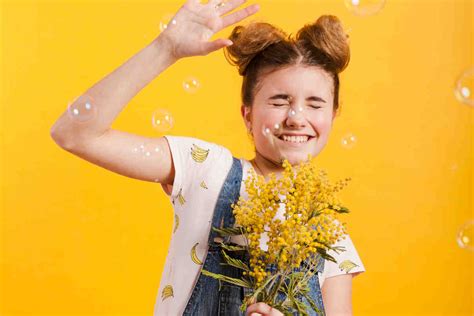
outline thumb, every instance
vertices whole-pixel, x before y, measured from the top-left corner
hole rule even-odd
[[[233,43],[231,40],[227,39],[217,39],[217,40],[210,42],[205,43],[204,48],[205,54],[207,54],[211,52],[219,49],[225,47],[232,45]]]

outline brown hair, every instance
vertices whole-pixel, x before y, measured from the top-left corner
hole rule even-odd
[[[299,30],[294,38],[287,36],[285,32],[268,23],[262,22],[252,22],[246,26],[236,26],[229,37],[233,44],[224,48],[225,58],[233,65],[238,66],[239,74],[243,76],[241,95],[243,104],[251,107],[256,92],[259,88],[259,78],[263,75],[281,68],[293,65],[316,66],[321,68],[327,72],[333,80],[334,86],[334,97],[333,110],[336,111],[339,107],[339,79],[338,74],[346,68],[350,59],[350,54],[348,38],[338,18],[331,15],[322,15],[314,23],[305,25]]]

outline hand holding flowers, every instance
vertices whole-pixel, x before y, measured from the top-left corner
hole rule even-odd
[[[222,253],[227,264],[243,270],[243,279],[237,279],[203,270],[202,273],[220,280],[251,289],[252,293],[245,297],[241,310],[245,311],[248,305],[251,310],[267,310],[264,305],[254,306],[251,302],[262,302],[284,313],[290,313],[295,310],[305,316],[309,307],[322,314],[311,296],[308,282],[318,271],[321,261],[325,259],[336,262],[334,258],[327,253],[330,250],[342,252],[342,248],[333,246],[336,242],[344,238],[346,231],[345,224],[341,224],[338,220],[339,213],[347,213],[348,209],[342,206],[336,195],[347,183],[350,179],[349,177],[333,185],[328,182],[326,171],[317,171],[313,158],[309,156],[308,161],[293,168],[286,159],[283,163],[284,170],[278,180],[275,174],[270,174],[268,181],[253,171],[245,181],[248,199],[240,197],[237,203],[232,205],[235,220],[235,227],[217,228],[213,227],[223,238],[244,234],[247,246],[233,246],[225,242],[221,243]],[[248,264],[228,255],[226,251],[231,251],[246,250],[251,255]],[[261,237],[268,236],[267,249],[261,247]],[[284,217],[277,218],[277,211],[284,209]],[[303,296],[310,306],[302,303]],[[283,294],[284,300],[278,299],[279,294]]]

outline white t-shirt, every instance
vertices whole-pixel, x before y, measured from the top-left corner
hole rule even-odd
[[[230,151],[223,146],[192,137],[174,136],[166,135],[170,148],[175,170],[175,176],[170,199],[173,205],[174,219],[171,240],[162,275],[155,304],[154,316],[173,315],[182,315],[200,274],[201,269],[207,255],[208,241],[214,209],[222,186],[233,163],[233,157]],[[337,263],[326,260],[323,273],[318,274],[321,288],[325,279],[332,276],[349,273],[353,276],[366,271],[349,236],[335,245],[345,247],[346,251],[337,253],[328,251],[336,259]],[[243,169],[243,177],[240,189],[240,195],[245,198],[247,194],[244,183],[249,171],[252,167],[251,163],[244,159],[240,159]],[[266,249],[266,238],[261,238],[261,249]],[[282,219],[284,210],[279,210],[276,216]],[[230,240],[237,243],[243,243],[236,238]]]

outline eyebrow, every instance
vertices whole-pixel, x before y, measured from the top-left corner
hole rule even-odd
[[[289,100],[290,98],[290,96],[286,94],[278,94],[269,98],[269,100],[280,99]],[[322,102],[326,103],[327,102],[323,99],[317,96],[311,96],[306,98],[307,101],[311,101]]]

